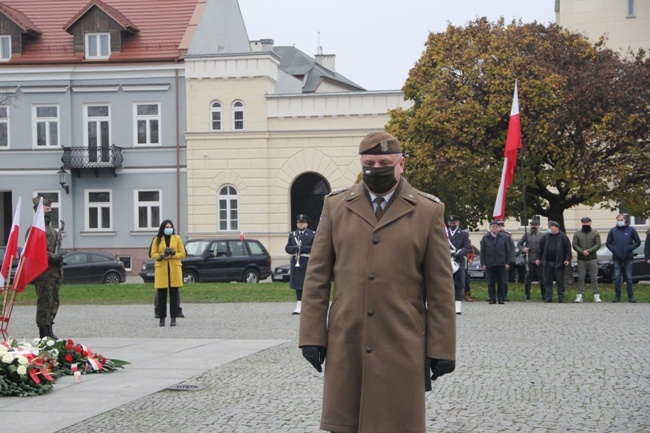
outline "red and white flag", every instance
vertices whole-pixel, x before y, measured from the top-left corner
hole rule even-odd
[[[522,146],[522,142],[520,128],[520,116],[518,102],[518,97],[517,84],[515,81],[515,86],[507,137],[505,149],[505,156],[500,185],[495,204],[493,214],[494,220],[505,219],[506,192],[514,177],[514,171],[517,159],[517,152]]]
[[[18,200],[6,248],[4,257],[0,271],[0,291],[4,290],[5,284],[9,277],[13,259],[17,258],[18,251],[19,221],[21,206],[21,196]]]
[[[241,242],[243,242],[245,238],[245,235],[243,231],[240,231],[240,235],[239,238]]]
[[[41,197],[34,219],[33,224],[29,232],[19,263],[16,279],[13,284],[13,286],[17,292],[23,291],[26,285],[32,281],[48,268],[48,260],[47,243],[44,219],[43,200]]]

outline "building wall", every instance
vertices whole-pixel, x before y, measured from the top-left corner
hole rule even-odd
[[[640,48],[650,50],[650,1],[645,0],[559,0],[559,11],[556,10],[556,22],[563,27],[579,32],[587,36],[592,43],[596,42],[606,32],[610,36],[606,46],[616,51],[626,52],[629,46],[635,52]],[[634,4],[634,12],[631,16],[627,13],[630,1]]]
[[[361,168],[357,152],[359,142],[370,131],[382,130],[388,119],[387,110],[406,105],[400,92],[371,92],[275,95],[277,61],[271,53],[259,53],[255,60],[242,58],[214,60],[188,59],[186,65],[188,108],[187,154],[188,176],[188,238],[211,236],[220,237],[238,236],[241,230],[248,237],[260,239],[267,247],[276,262],[289,261],[284,249],[292,221],[290,197],[292,184],[303,173],[317,173],[325,179],[331,190],[347,187],[354,183]],[[227,184],[235,186],[239,196],[239,232],[218,231],[217,198],[220,188]],[[233,131],[227,118],[230,100],[242,100],[246,108],[244,131]],[[224,119],[225,131],[209,132],[209,105],[215,99],[225,102]]]
[[[0,71],[0,81],[13,83],[16,90],[10,104],[10,147],[0,149],[0,193],[5,197],[11,197],[11,206],[15,208],[18,198],[22,197],[21,227],[28,228],[32,223],[31,198],[38,192],[59,194],[58,212],[66,224],[63,250],[86,249],[106,251],[130,257],[135,275],[146,256],[150,241],[156,230],[137,229],[137,211],[135,203],[135,189],[160,189],[162,197],[161,219],[171,218],[183,235],[187,230],[185,132],[185,84],[182,65],[157,65],[152,66],[29,67],[3,67]],[[33,106],[38,105],[57,105],[59,109],[59,146],[84,147],[84,104],[110,104],[110,144],[122,147],[123,165],[114,172],[110,169],[84,170],[67,174],[68,194],[59,186],[58,170],[62,165],[63,148],[59,147],[35,148]],[[139,146],[135,143],[134,103],[160,102],[161,145]],[[112,230],[100,232],[86,228],[86,193],[91,190],[110,190],[112,195]]]

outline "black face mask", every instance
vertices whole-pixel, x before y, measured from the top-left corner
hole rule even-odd
[[[386,167],[381,167],[377,168],[363,167],[363,181],[370,191],[377,194],[383,194],[391,190],[397,183],[394,173],[394,166],[390,166]]]
[[[539,230],[535,227],[531,227],[530,229],[530,233],[533,234],[537,233],[538,231]]]
[[[51,221],[51,213],[44,213],[44,221],[46,225],[49,225]]]
[[[592,229],[591,226],[587,225],[583,225],[585,226],[582,226],[582,232],[588,233],[591,232]]]

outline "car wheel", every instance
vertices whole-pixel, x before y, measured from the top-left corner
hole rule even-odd
[[[255,269],[250,269],[245,271],[244,276],[243,274],[242,282],[251,283],[258,283],[260,278],[258,273]]]
[[[184,272],[183,273],[183,282],[186,284],[192,284],[197,282],[197,278],[196,274],[192,271],[186,271]]]
[[[105,275],[104,280],[103,279],[104,284],[118,284],[121,282],[119,274],[118,274],[114,272],[109,272],[109,273]]]

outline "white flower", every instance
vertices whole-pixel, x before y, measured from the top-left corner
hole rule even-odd
[[[48,345],[46,346],[52,347],[50,346],[54,346],[55,342],[56,341],[49,339],[51,340],[48,340],[46,344]]]
[[[8,348],[4,346],[1,346],[0,344],[0,357],[4,356],[8,351]]]
[[[20,355],[17,357],[19,365],[27,365],[28,363],[28,362],[27,358],[21,355]]]
[[[17,373],[22,376],[23,374],[24,376],[27,372],[27,368],[23,365],[19,365],[17,369]]]
[[[37,346],[41,343],[41,339],[39,338],[35,338],[32,342],[32,346]]]
[[[2,362],[7,364],[11,364],[13,362],[14,358],[14,356],[10,353],[6,353],[2,358]]]

